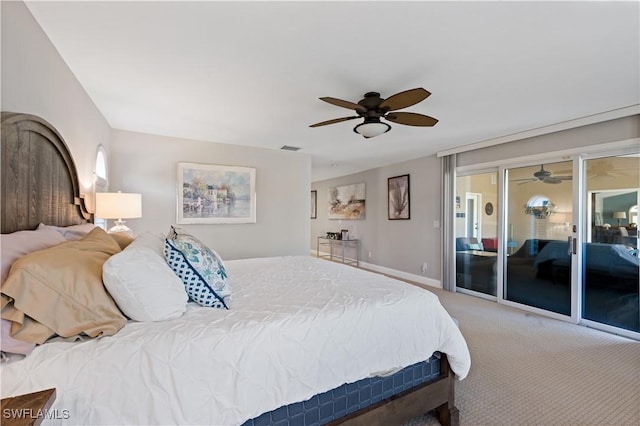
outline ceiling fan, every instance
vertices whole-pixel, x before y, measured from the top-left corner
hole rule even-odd
[[[511,182],[520,182],[519,185],[534,182],[541,182],[549,184],[558,184],[566,180],[571,180],[573,176],[553,176],[551,172],[544,169],[544,165],[542,165],[539,171],[534,172],[532,178],[528,178],[511,180]]]
[[[363,99],[356,103],[330,97],[321,97],[320,99],[331,104],[353,110],[359,115],[334,119],[313,124],[308,127],[317,127],[359,118],[364,118],[364,122],[356,126],[353,131],[367,138],[371,138],[387,132],[391,129],[390,125],[380,121],[384,119],[399,124],[414,126],[423,126],[427,127],[434,126],[439,120],[422,114],[407,112],[394,112],[419,103],[429,96],[430,92],[422,88],[417,88],[398,93],[385,99],[380,97],[378,92],[369,92],[365,94]]]
[[[618,158],[615,163],[606,157],[605,159],[592,160],[587,166],[587,173],[588,179],[613,179],[631,177],[638,174],[638,161],[634,158]],[[632,161],[622,162],[627,159]]]

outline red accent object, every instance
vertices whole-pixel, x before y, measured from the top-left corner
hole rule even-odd
[[[497,244],[498,246],[497,238],[482,238],[482,242],[484,250],[497,250]]]

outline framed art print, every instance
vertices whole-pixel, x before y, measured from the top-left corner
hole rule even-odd
[[[352,184],[334,187],[328,189],[328,219],[342,219],[361,220],[365,219],[365,183]]]
[[[178,163],[177,172],[177,224],[227,224],[256,223],[256,202],[255,183],[256,175],[255,168],[191,163]]]
[[[410,211],[409,174],[388,178],[388,220],[406,220],[410,219]]]
[[[317,217],[317,190],[312,190],[311,193],[311,219],[316,219]]]

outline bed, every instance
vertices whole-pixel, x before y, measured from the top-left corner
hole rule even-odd
[[[2,398],[55,387],[57,396],[52,409],[69,415],[56,421],[63,424],[381,424],[397,424],[434,409],[441,424],[457,424],[460,416],[455,406],[454,382],[467,376],[471,361],[464,338],[435,295],[424,289],[369,272],[304,255],[224,261],[232,291],[228,309],[218,309],[187,302],[183,313],[163,321],[137,321],[130,319],[117,331],[97,338],[65,339],[56,336],[37,346],[27,357],[2,364]],[[62,229],[91,222],[91,214],[84,208],[71,155],[60,135],[45,121],[33,115],[2,113],[2,234],[38,228],[41,222]],[[143,234],[148,241],[162,241],[164,235],[158,231]],[[86,234],[109,239],[108,234],[93,230]],[[142,235],[120,252],[133,250]]]

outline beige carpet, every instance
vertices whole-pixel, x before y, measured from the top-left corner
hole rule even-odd
[[[640,342],[530,313],[466,295],[429,289],[439,296],[442,303],[452,316],[458,319],[460,328],[468,343],[472,359],[471,373],[464,381],[456,383],[456,404],[460,412],[460,425],[559,425],[640,426]],[[409,426],[437,425],[436,421],[430,414],[410,421]]]

